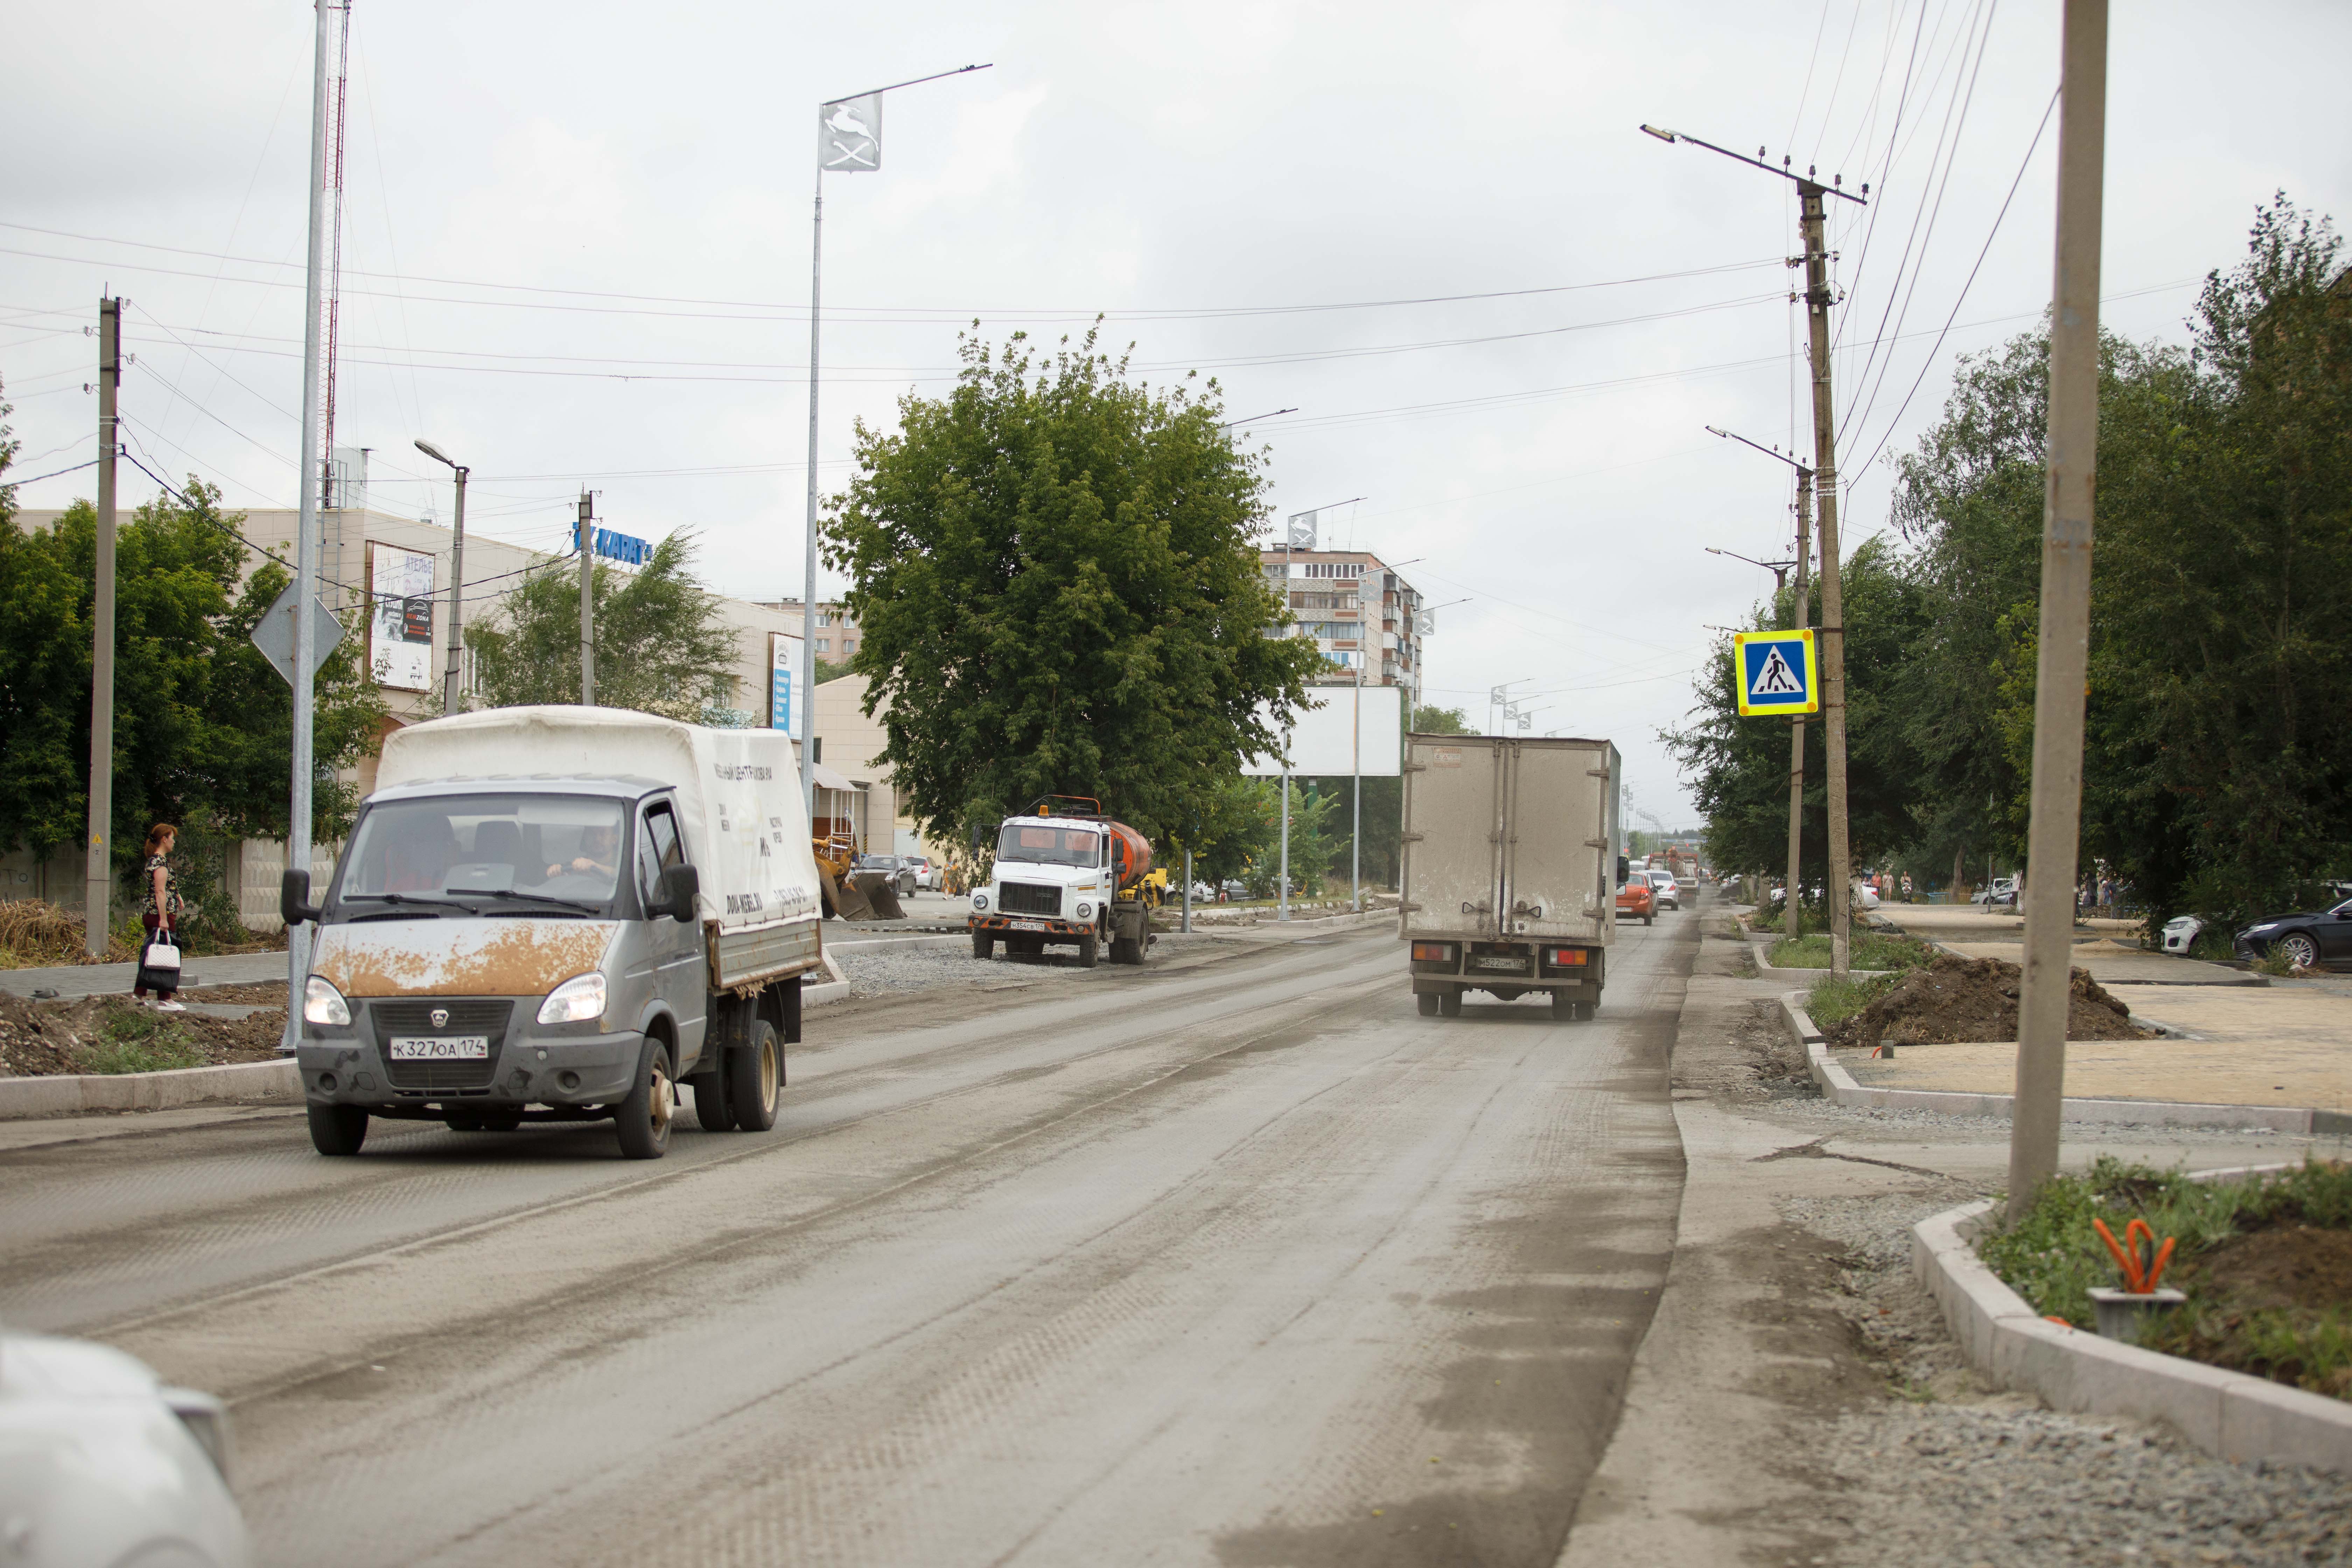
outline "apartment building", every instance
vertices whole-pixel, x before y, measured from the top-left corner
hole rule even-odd
[[[814,651],[817,658],[834,663],[842,663],[856,652],[859,637],[856,622],[838,602],[819,601],[815,607]],[[762,607],[783,613],[797,637],[803,625],[803,605],[798,598],[762,603]]]
[[[1424,603],[1422,594],[1370,552],[1289,549],[1276,546],[1261,549],[1261,567],[1268,584],[1284,596],[1296,623],[1295,635],[1312,637],[1331,664],[1318,684],[1349,684],[1360,677],[1364,683],[1402,687],[1407,703],[1419,705],[1422,691],[1423,638],[1418,614]]]

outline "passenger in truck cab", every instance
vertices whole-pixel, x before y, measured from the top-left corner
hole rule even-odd
[[[609,826],[590,826],[582,831],[578,853],[570,861],[552,864],[547,868],[547,877],[551,879],[567,873],[600,877],[609,885],[616,870],[618,834],[616,829]]]

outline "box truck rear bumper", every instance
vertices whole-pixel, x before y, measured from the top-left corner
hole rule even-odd
[[[1413,938],[1407,952],[1413,994],[1448,994],[1466,988],[1486,991],[1507,998],[1532,993],[1557,994],[1575,1001],[1598,1002],[1605,982],[1606,949],[1570,942],[1527,942],[1473,938]]]

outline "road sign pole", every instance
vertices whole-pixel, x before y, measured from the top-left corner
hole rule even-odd
[[[2024,950],[2008,1192],[2009,1217],[2015,1218],[2058,1165],[2079,841],[2098,405],[2098,296],[2101,263],[2107,6],[2105,0],[2066,0],[2062,28],[2062,96],[2041,605],[2027,872],[2034,890],[2024,905]]]
[[[1804,783],[1805,721],[1801,716],[1791,722],[1788,853],[1785,907],[1786,934],[1792,942],[1801,938],[1801,844]],[[1792,626],[1804,629],[1810,623],[1808,565],[1811,551],[1812,471],[1801,464],[1798,468],[1796,589]]]

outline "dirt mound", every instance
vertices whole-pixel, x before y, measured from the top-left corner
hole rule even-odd
[[[1914,971],[1874,997],[1857,1016],[1826,1031],[1833,1045],[1844,1047],[2015,1041],[2021,976],[2020,966],[1994,958],[1971,959],[1947,953],[1938,955],[1928,967]],[[2067,1034],[2070,1039],[2128,1039],[2147,1037],[2151,1032],[2130,1022],[2128,1007],[2099,986],[2084,969],[2073,969]]]
[[[37,1002],[0,991],[0,1076],[44,1076],[122,1069],[132,1063],[131,1043],[159,1065],[187,1067],[271,1060],[283,1033],[286,1014],[282,1007],[262,1010],[237,1020],[194,1013],[163,1014],[142,1008],[128,997],[112,995]]]

